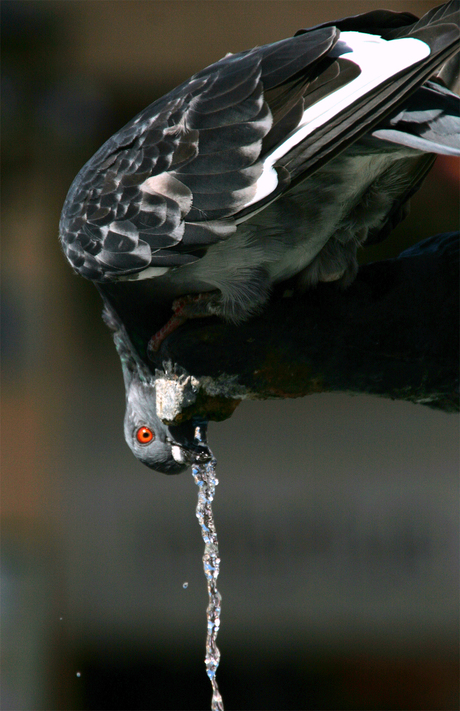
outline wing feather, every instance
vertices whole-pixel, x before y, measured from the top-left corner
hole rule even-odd
[[[61,240],[71,264],[85,277],[102,282],[157,273],[199,259],[204,248],[236,232],[236,226],[366,134],[375,133],[375,140],[395,141],[416,148],[429,145],[435,149],[450,151],[449,119],[438,117],[433,89],[429,97],[433,106],[426,129],[414,106],[398,117],[401,104],[452,56],[459,42],[457,6],[453,1],[418,20],[409,13],[377,11],[300,31],[295,37],[227,57],[205,69],[150,106],[105,143],[80,172],[71,187],[64,206],[60,226]],[[417,48],[413,56],[397,58],[385,76],[376,58],[373,82],[365,83],[367,68],[373,60],[372,46],[401,37],[407,48]],[[369,52],[362,50],[364,39],[357,32],[370,33]],[[392,49],[385,56],[393,62]]]
[[[144,111],[104,145],[80,172],[70,190],[64,207],[60,226],[61,238],[69,260],[80,274],[96,281],[108,281],[133,275],[151,266],[174,267],[199,258],[183,252],[185,245],[191,253],[195,246],[201,247],[226,238],[236,230],[236,224],[229,220],[223,225],[219,222],[242,210],[254,197],[262,170],[261,157],[264,140],[273,127],[273,115],[263,93],[303,71],[303,84],[313,77],[313,67],[337,41],[338,32],[333,27],[295,39],[290,39],[227,57],[204,70]],[[130,222],[129,235],[118,222]],[[285,175],[277,186],[278,193],[284,185]],[[288,121],[283,130],[291,130]]]

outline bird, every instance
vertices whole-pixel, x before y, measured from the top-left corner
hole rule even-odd
[[[357,249],[383,240],[407,214],[409,198],[418,190],[438,154],[460,156],[460,101],[457,95],[460,4],[452,0],[418,18],[411,13],[376,10],[299,30],[294,36],[223,57],[147,107],[105,143],[83,167],[71,185],[63,207],[59,229],[63,251],[76,273],[94,282],[104,302],[103,319],[112,330],[122,365],[126,392],[125,439],[137,460],[163,473],[181,473],[197,453],[192,424],[180,428],[167,425],[156,416],[154,363],[160,359],[165,338],[188,318],[218,317],[237,325],[263,311],[275,286],[295,277],[298,290],[312,289],[320,282],[334,281],[345,289],[357,275]]]

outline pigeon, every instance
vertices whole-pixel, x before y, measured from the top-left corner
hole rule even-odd
[[[192,424],[181,428],[167,425],[156,416],[154,364],[160,362],[164,340],[188,318],[219,317],[236,325],[258,314],[266,305],[275,286],[293,278],[300,291],[330,280],[345,288],[356,278],[358,248],[382,241],[407,214],[409,198],[419,189],[437,155],[460,156],[460,101],[457,95],[460,4],[455,0],[432,9],[420,19],[411,13],[377,10],[299,30],[293,37],[223,57],[147,107],[99,149],[74,179],[65,201],[60,222],[60,239],[65,254],[76,273],[94,282],[103,300],[105,321],[113,331],[123,370],[126,393],[125,438],[134,455],[149,467],[169,474],[185,470],[196,452]]]

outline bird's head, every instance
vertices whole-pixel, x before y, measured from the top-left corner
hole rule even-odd
[[[114,341],[121,363],[126,395],[126,408],[124,422],[124,433],[127,444],[137,459],[150,468],[165,474],[178,474],[198,460],[211,457],[206,445],[198,443],[195,438],[195,430],[197,423],[202,427],[203,423],[189,421],[176,426],[168,426],[157,416],[155,377],[146,363],[142,360],[127,333],[123,323],[100,288],[104,303],[103,319],[113,332]]]
[[[168,426],[156,415],[156,397],[154,381],[142,381],[134,371],[126,384],[126,409],[124,423],[124,431],[126,442],[137,459],[150,468],[166,474],[178,474],[182,472],[196,460],[198,456],[206,455],[208,451],[206,446],[198,444],[194,441],[195,427],[195,422],[189,421],[177,426]]]

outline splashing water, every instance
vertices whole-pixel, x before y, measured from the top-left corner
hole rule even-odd
[[[205,428],[198,426],[195,430],[195,444],[205,446],[204,452],[196,455],[195,461],[192,467],[192,472],[195,482],[199,486],[196,514],[200,524],[202,536],[205,544],[203,559],[203,566],[207,584],[208,595],[206,649],[205,662],[207,674],[211,682],[212,692],[211,711],[224,711],[223,701],[217,685],[216,674],[220,659],[220,652],[216,644],[216,640],[220,625],[221,601],[221,596],[217,589],[217,582],[220,566],[220,561],[217,536],[212,509],[212,503],[218,482],[215,471],[216,461],[206,444],[204,437]]]

